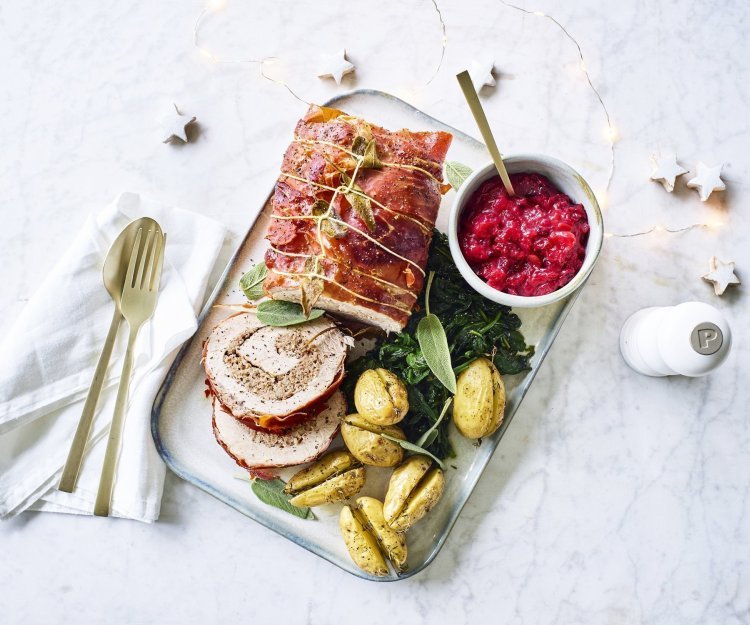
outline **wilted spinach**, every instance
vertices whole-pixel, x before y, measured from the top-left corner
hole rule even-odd
[[[430,312],[438,317],[445,330],[450,350],[453,369],[458,374],[473,360],[481,356],[491,357],[502,374],[515,374],[529,369],[529,360],[534,352],[533,346],[527,346],[519,329],[522,322],[508,307],[493,302],[476,293],[464,280],[452,260],[446,235],[435,231],[428,261],[428,271],[435,271],[430,296]],[[383,339],[369,352],[349,365],[344,388],[351,402],[354,385],[361,372],[376,367],[383,367],[394,372],[406,382],[409,388],[409,413],[400,425],[405,431],[410,441],[416,441],[435,423],[450,393],[432,374],[420,350],[415,334],[419,321],[426,315],[422,292],[408,324],[403,332],[393,334]],[[454,455],[447,436],[449,419],[440,424],[437,435],[427,449],[437,457],[442,458]]]

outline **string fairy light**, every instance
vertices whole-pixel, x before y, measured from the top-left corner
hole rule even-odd
[[[228,59],[220,58],[208,48],[200,44],[199,37],[199,32],[202,24],[208,15],[219,12],[227,7],[227,0],[210,0],[198,16],[194,24],[193,31],[193,46],[205,57],[211,61],[218,64],[255,65],[259,68],[259,72],[262,78],[282,86],[294,97],[301,102],[310,105],[310,102],[301,97],[284,81],[268,75],[265,70],[266,65],[282,61],[278,57],[268,56],[256,59],[240,59],[242,58]]]
[[[604,233],[604,238],[632,238],[645,236],[650,234],[662,232],[670,234],[677,234],[682,233],[696,229],[705,229],[712,230],[717,229],[723,225],[723,222],[718,221],[711,223],[696,223],[678,228],[671,228],[660,225],[656,225],[646,230],[632,233],[621,234],[609,232]]]
[[[208,0],[207,4],[196,19],[193,28],[193,45],[204,57],[217,64],[255,65],[259,67],[260,75],[265,79],[282,86],[294,97],[301,102],[310,105],[311,103],[298,95],[286,82],[268,75],[265,71],[266,64],[282,62],[280,58],[270,56],[251,59],[226,59],[220,58],[210,49],[200,44],[199,33],[201,26],[208,15],[218,12],[226,8],[228,0]],[[436,0],[430,0],[439,19],[441,35],[441,53],[436,68],[426,84],[430,84],[438,74],[443,64],[448,41],[446,25],[441,11]]]
[[[579,59],[578,67],[583,74],[603,113],[605,120],[603,135],[609,146],[609,168],[605,186],[596,192],[602,206],[606,204],[607,194],[615,172],[615,145],[619,138],[619,133],[613,123],[608,109],[588,70],[580,43],[563,24],[552,15],[536,10],[530,10],[511,3],[504,0],[500,0],[503,5],[524,14],[545,19],[554,24],[575,47]],[[271,56],[256,58],[220,58],[210,49],[200,43],[199,30],[207,17],[226,8],[228,0],[208,0],[207,4],[198,16],[193,26],[193,46],[205,57],[216,64],[254,65],[258,67],[260,76],[264,79],[284,87],[291,95],[301,102],[310,105],[308,101],[301,97],[284,81],[266,73],[266,65],[282,62],[280,58]],[[609,232],[604,232],[604,238],[635,238],[661,232],[672,234],[678,234],[697,229],[714,229],[722,226],[722,221],[713,223],[695,223],[681,228],[673,228],[657,225],[642,231],[624,234]],[[447,27],[437,0],[430,0],[439,19],[441,34],[441,53],[435,70],[425,84],[429,85],[435,79],[443,65],[448,43]]]
[[[610,157],[609,171],[602,195],[602,205],[611,184],[615,169],[615,144],[619,135],[613,123],[608,109],[600,93],[594,84],[588,71],[581,46],[575,37],[553,16],[538,10],[531,10],[515,5],[504,0],[500,0],[503,5],[525,14],[548,20],[554,24],[576,48],[579,59],[578,65],[585,77],[588,85],[594,94],[603,112],[605,119],[604,135],[609,145]]]
[[[603,130],[603,136],[609,145],[610,157],[610,165],[605,187],[596,191],[596,195],[599,199],[602,208],[606,206],[607,194],[613,178],[615,169],[615,145],[619,138],[619,134],[613,122],[608,109],[599,91],[592,80],[579,42],[562,23],[553,16],[538,10],[530,10],[513,4],[504,0],[499,0],[506,6],[519,12],[548,20],[554,24],[575,47],[578,55],[578,65],[595,97],[599,104],[605,118],[605,126]],[[720,220],[712,223],[695,223],[684,227],[672,228],[660,225],[655,225],[643,231],[622,234],[610,232],[604,232],[604,238],[635,238],[657,233],[678,234],[697,229],[715,230],[724,224]]]
[[[432,76],[426,83],[427,86],[433,81],[438,74],[442,66],[446,51],[448,41],[446,25],[443,18],[442,13],[437,3],[437,0],[431,0],[438,17],[440,24],[442,34],[441,43],[441,55],[437,66]]]

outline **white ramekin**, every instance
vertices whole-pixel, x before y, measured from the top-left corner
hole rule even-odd
[[[448,236],[452,257],[464,279],[479,293],[492,301],[512,307],[538,307],[556,302],[570,295],[583,285],[592,270],[601,250],[603,235],[603,222],[600,209],[593,192],[583,177],[565,163],[557,159],[539,154],[520,154],[503,158],[508,173],[538,173],[544,175],[561,191],[570,197],[574,202],[582,204],[586,212],[590,228],[583,265],[569,283],[554,292],[539,296],[524,296],[507,294],[490,286],[474,273],[461,252],[458,240],[458,231],[461,213],[469,199],[484,181],[498,175],[493,162],[491,162],[473,172],[459,188],[449,216]]]

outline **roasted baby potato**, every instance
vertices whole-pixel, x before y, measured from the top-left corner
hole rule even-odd
[[[499,372],[493,363],[488,358],[479,358],[471,363],[457,378],[457,390],[453,404],[453,420],[460,433],[467,438],[477,439],[490,435],[496,431],[502,422],[505,408],[505,387]]]
[[[354,400],[357,411],[360,415],[372,423],[380,425],[390,425],[400,422],[406,415],[409,409],[407,389],[403,381],[390,371],[381,368],[363,371],[356,384],[354,394]]]
[[[351,497],[361,490],[365,482],[365,469],[350,453],[342,450],[332,452],[327,454],[311,465],[295,474],[288,482],[284,490],[288,494],[294,495],[290,500],[291,504],[300,507],[310,507],[343,501]]]
[[[406,569],[407,549],[404,535],[395,531],[386,524],[383,515],[383,503],[371,497],[360,497],[353,508],[346,506],[342,509],[339,521],[342,534],[349,553],[356,564],[366,572],[372,575],[383,576],[388,574],[389,560],[398,573]]]
[[[392,467],[400,463],[403,458],[404,452],[399,444],[384,437],[383,434],[403,440],[407,439],[402,429],[396,426],[383,426],[371,423],[357,413],[346,416],[341,426],[341,434],[347,448],[356,459],[367,465],[382,467]]]
[[[438,466],[431,468],[432,460],[424,455],[416,455],[410,457],[393,472],[389,484],[384,503],[384,519],[389,526],[396,531],[403,532],[426,515],[441,498],[444,488],[444,474]]]
[[[374,535],[367,531],[362,523],[354,514],[349,506],[345,505],[340,512],[339,525],[346,547],[355,564],[368,573],[375,576],[387,576],[389,571],[384,557],[380,550]]]
[[[354,513],[358,515],[367,530],[373,534],[381,550],[399,573],[406,569],[407,548],[404,534],[395,531],[385,522],[382,502],[372,497],[359,497],[356,501]]]

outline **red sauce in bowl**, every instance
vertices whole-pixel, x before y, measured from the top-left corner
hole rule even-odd
[[[462,213],[458,233],[459,245],[466,260],[476,274],[494,288],[508,294],[524,296],[539,296],[554,292],[570,282],[582,266],[590,228],[585,210],[560,191],[543,175],[532,173],[510,174],[516,197],[508,195],[499,177],[492,178],[484,182],[469,199]]]

